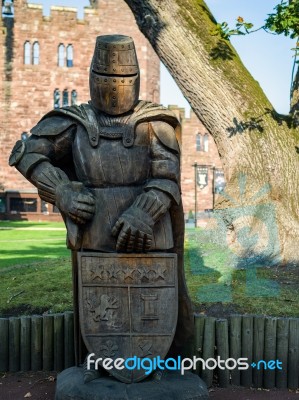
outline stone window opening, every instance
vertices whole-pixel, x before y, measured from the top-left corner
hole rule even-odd
[[[71,95],[71,105],[76,105],[77,103],[77,92],[76,90],[72,90]]]
[[[40,51],[40,47],[38,42],[36,42],[38,41],[34,42],[33,47],[33,65],[37,65],[39,64],[39,60],[40,54],[39,56]]]
[[[209,148],[209,137],[208,133],[205,133],[204,137],[203,138],[203,148],[204,152],[208,152]]]
[[[73,67],[73,46],[70,44],[69,44],[66,49],[66,66],[70,68],[71,67]]]
[[[69,94],[67,89],[66,89],[64,90],[63,91],[62,106],[65,107],[63,106],[68,106],[69,104]]]
[[[60,43],[62,44],[59,44],[58,49],[58,66],[60,67],[64,67],[65,65],[65,48],[64,44]]]
[[[31,45],[29,41],[25,41],[24,46],[24,64],[26,65],[30,65],[31,63]]]
[[[200,133],[197,133],[196,136],[196,151],[201,151],[201,137]]]
[[[54,92],[54,109],[56,109],[60,107],[60,93],[59,89],[55,89]]]

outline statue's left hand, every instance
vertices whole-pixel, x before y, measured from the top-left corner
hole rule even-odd
[[[79,224],[84,224],[93,218],[95,211],[95,201],[93,195],[87,190],[86,190],[81,182],[68,182],[59,184],[56,188],[56,205],[59,209],[62,212],[71,219],[74,223]]]
[[[150,250],[152,244],[153,234],[153,221],[141,210],[132,206],[131,208],[124,212],[115,224],[112,230],[112,235],[117,237],[116,250],[119,252],[146,252]]]

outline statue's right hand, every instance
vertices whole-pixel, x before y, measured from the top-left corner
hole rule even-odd
[[[56,205],[59,209],[63,213],[68,216],[77,224],[83,224],[89,221],[93,216],[95,212],[95,201],[92,193],[87,190],[80,182],[69,182],[58,185],[56,191]]]

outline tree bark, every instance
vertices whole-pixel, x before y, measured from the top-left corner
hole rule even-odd
[[[175,80],[196,114],[214,138],[222,161],[227,184],[226,191],[227,195],[220,198],[216,204],[216,208],[232,210],[238,208],[244,209],[244,218],[234,218],[234,212],[227,213],[226,226],[235,233],[229,236],[236,238],[242,227],[250,225],[250,235],[259,234],[260,252],[269,238],[271,233],[264,223],[264,216],[260,215],[262,208],[257,205],[270,203],[275,211],[275,219],[278,232],[279,252],[277,245],[268,255],[270,261],[296,263],[299,257],[299,223],[298,219],[299,177],[299,136],[298,131],[288,120],[275,111],[259,85],[247,71],[230,42],[210,33],[215,29],[216,22],[203,0],[125,0],[135,16],[139,28],[149,40],[156,52]],[[249,239],[247,248],[242,249],[244,256],[251,251]]]

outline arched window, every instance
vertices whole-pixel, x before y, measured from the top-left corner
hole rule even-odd
[[[55,89],[54,92],[54,107],[55,109],[60,107],[60,93],[59,89]]]
[[[62,103],[63,106],[68,106],[69,104],[69,96],[68,91],[66,88],[63,92],[63,96]]]
[[[73,47],[71,44],[67,46],[66,53],[66,66],[69,67],[73,67]]]
[[[33,47],[33,65],[38,65],[39,63],[39,44],[38,42],[34,42]]]
[[[205,133],[203,140],[203,148],[204,152],[208,152],[209,144],[209,137],[208,133]]]
[[[198,132],[196,135],[196,151],[201,151],[201,136]]]
[[[61,43],[58,47],[58,66],[60,67],[64,67],[65,65],[65,46],[62,44]]]
[[[24,64],[26,65],[30,65],[31,63],[31,45],[29,41],[26,41],[24,44]]]
[[[77,92],[76,90],[72,90],[71,95],[71,105],[76,105],[77,103]]]

